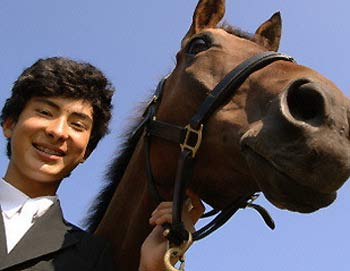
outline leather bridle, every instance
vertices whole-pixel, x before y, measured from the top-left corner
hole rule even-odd
[[[247,59],[232,70],[221,80],[209,94],[199,107],[193,117],[190,119],[189,124],[184,127],[156,120],[156,114],[162,96],[163,88],[166,78],[163,78],[158,85],[156,90],[144,113],[143,119],[133,133],[131,139],[139,140],[142,132],[145,131],[146,172],[148,177],[149,188],[155,200],[159,203],[162,199],[158,191],[151,167],[150,155],[151,141],[152,137],[158,137],[175,143],[180,144],[181,150],[178,160],[174,187],[173,200],[173,217],[168,236],[169,241],[177,245],[188,239],[188,234],[183,224],[181,215],[184,202],[186,197],[185,192],[188,182],[191,178],[197,152],[200,146],[203,135],[203,128],[209,117],[226,101],[233,96],[238,87],[245,81],[250,74],[276,61],[280,60],[294,62],[293,58],[287,55],[275,52],[268,51],[256,55]],[[266,210],[252,201],[258,196],[254,194],[250,195],[246,195],[235,201],[221,211],[214,210],[204,215],[204,217],[219,213],[214,219],[205,226],[192,234],[193,240],[198,240],[206,236],[221,226],[240,208],[251,207],[258,211],[263,218],[266,224],[272,229],[274,228],[274,222]]]

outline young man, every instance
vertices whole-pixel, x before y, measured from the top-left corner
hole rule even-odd
[[[0,181],[0,204],[2,216],[0,216],[0,270],[112,270],[112,262],[106,243],[83,231],[64,220],[56,192],[62,180],[80,163],[87,159],[100,140],[108,132],[108,123],[111,117],[113,87],[99,70],[87,63],[80,63],[64,58],[50,58],[38,61],[23,72],[14,84],[11,97],[6,101],[1,114],[1,123],[4,135],[8,140],[7,153],[10,160],[5,175]]]
[[[4,135],[8,140],[7,153],[10,160],[5,175],[0,182],[0,270],[54,270],[58,271],[97,270],[117,270],[113,263],[107,243],[69,223],[64,220],[56,192],[62,180],[70,174],[73,169],[88,158],[100,140],[108,132],[108,124],[111,116],[113,88],[102,72],[87,63],[80,63],[64,58],[57,57],[39,60],[23,72],[14,84],[11,97],[6,101],[0,117]],[[157,226],[143,244],[140,267],[142,271],[162,271],[166,242],[161,233],[161,224],[171,220],[171,203],[163,203],[154,213],[149,223]],[[191,220],[189,225],[193,225],[198,216]]]

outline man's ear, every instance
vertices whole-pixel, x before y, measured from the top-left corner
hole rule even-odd
[[[3,134],[6,138],[10,139],[12,136],[13,131],[16,124],[16,123],[12,118],[8,118],[4,120],[2,124]]]

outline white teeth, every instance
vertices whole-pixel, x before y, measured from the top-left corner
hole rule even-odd
[[[58,151],[53,150],[48,148],[46,148],[42,146],[36,145],[36,148],[43,152],[44,152],[51,155],[63,156],[63,153]]]

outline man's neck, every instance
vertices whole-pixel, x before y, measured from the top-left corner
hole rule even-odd
[[[12,179],[5,175],[4,180],[4,181],[8,183],[20,191],[28,196],[28,197],[33,198],[45,196],[55,196],[60,183],[60,181],[56,182],[57,183],[32,182],[27,180],[23,181],[13,181]]]

